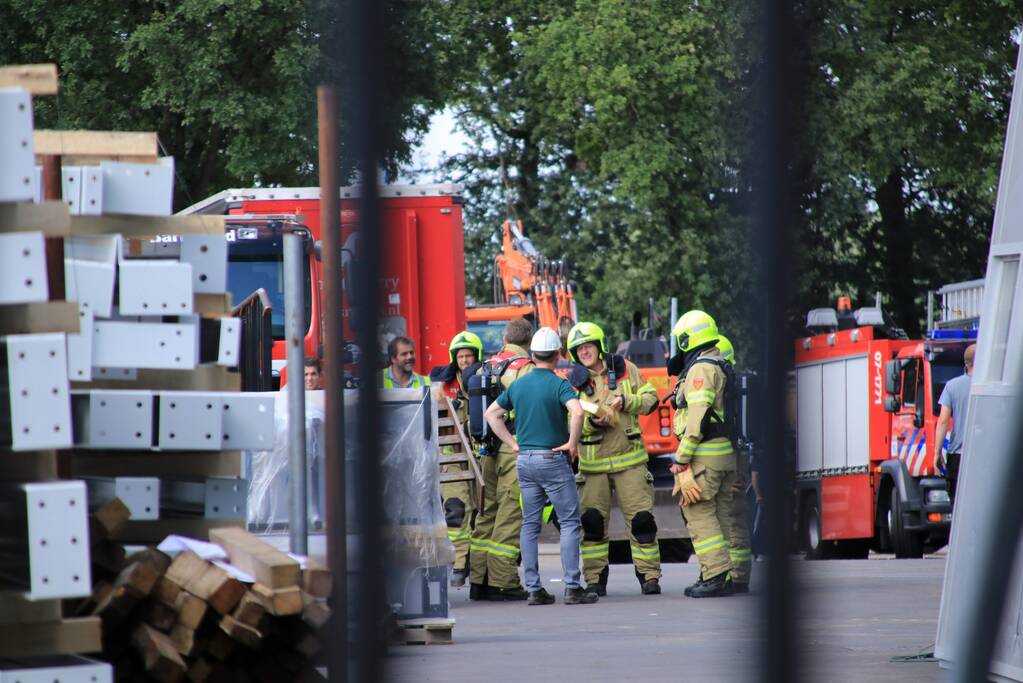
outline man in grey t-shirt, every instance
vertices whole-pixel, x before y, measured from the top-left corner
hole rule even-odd
[[[947,382],[939,399],[940,412],[936,427],[935,449],[936,465],[944,463],[950,499],[954,502],[956,485],[966,426],[966,416],[972,377],[976,345],[972,344],[964,351],[964,364],[966,373]],[[949,425],[950,417],[953,421],[946,461],[942,453],[942,447]]]

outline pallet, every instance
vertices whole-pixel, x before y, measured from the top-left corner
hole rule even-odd
[[[423,619],[399,620],[392,635],[392,641],[396,644],[453,644],[452,631],[456,620],[452,618],[425,618]]]

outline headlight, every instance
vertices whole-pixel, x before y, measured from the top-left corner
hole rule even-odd
[[[927,504],[933,504],[950,503],[950,499],[947,491],[942,489],[935,489],[931,490],[927,490],[926,499]]]

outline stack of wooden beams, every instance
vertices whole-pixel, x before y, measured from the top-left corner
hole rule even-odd
[[[99,657],[113,663],[115,680],[136,680],[144,676],[156,681],[324,681],[313,664],[322,647],[320,632],[332,614],[325,601],[331,590],[331,575],[326,569],[308,564],[304,569],[298,561],[238,527],[211,529],[210,540],[225,550],[228,561],[210,561],[189,549],[177,553],[173,558],[152,546],[128,554],[112,538],[127,519],[116,498],[94,514],[94,530],[106,539],[98,541],[93,553],[95,582],[92,596],[75,606],[77,613],[102,619],[103,649]]]

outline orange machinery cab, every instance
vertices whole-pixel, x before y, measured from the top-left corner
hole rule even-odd
[[[655,338],[626,340],[619,345],[617,352],[624,356],[638,367],[640,376],[644,383],[649,382],[654,388],[661,399],[667,397],[673,386],[672,378],[667,374],[666,363],[667,348],[662,340]],[[673,433],[673,409],[668,401],[662,400],[651,414],[639,417],[639,423],[647,451],[651,457],[676,452],[679,442]]]
[[[396,335],[408,336],[417,344],[417,371],[426,375],[431,367],[448,362],[447,342],[465,326],[465,281],[461,198],[456,185],[380,186],[382,269],[379,276],[380,328],[380,349],[360,350],[352,345],[357,332],[353,307],[358,294],[351,269],[359,257],[358,188],[341,188],[343,332],[350,361],[357,362],[361,359],[383,363],[383,346]],[[319,187],[304,188],[261,188],[226,190],[187,209],[185,213],[197,213],[257,216],[288,216],[307,225],[314,243],[321,241]],[[275,331],[274,366],[279,372],[287,358],[283,337],[283,286],[279,255],[267,255],[263,261],[247,262],[237,257],[229,246],[229,286],[236,302],[250,294],[256,285],[280,294],[280,315],[275,305],[274,320],[280,320],[280,338]],[[308,279],[309,326],[305,342],[306,356],[319,355],[322,343],[322,268],[311,248]]]
[[[934,476],[933,457],[926,445],[933,441],[936,396],[931,380],[931,364],[924,342],[889,338],[878,311],[872,324],[817,334],[798,339],[795,344],[797,519],[802,542],[810,557],[865,557],[870,548],[907,557],[920,556],[925,548],[937,548],[947,542],[950,511],[944,480]],[[894,366],[914,374],[906,382],[907,397],[911,394],[912,404],[893,413],[892,380],[885,377]]]

